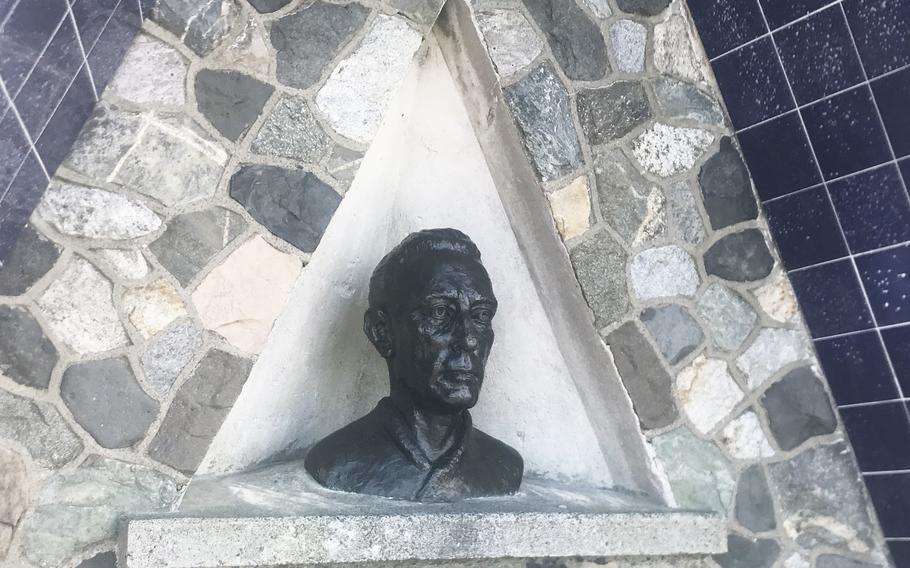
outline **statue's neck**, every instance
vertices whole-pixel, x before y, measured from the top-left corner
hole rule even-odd
[[[467,411],[463,410],[456,412],[440,412],[439,409],[425,407],[418,402],[406,388],[393,388],[390,397],[396,406],[400,410],[414,435],[416,442],[420,448],[431,461],[435,461],[438,457],[444,454],[455,444],[460,428],[464,422]]]

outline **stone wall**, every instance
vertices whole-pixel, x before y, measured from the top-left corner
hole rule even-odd
[[[279,0],[221,0],[201,6],[185,0],[160,0],[0,275],[0,484],[0,546],[12,566],[109,566],[117,516],[168,510],[200,461],[238,394],[290,290],[325,230],[380,122],[383,110],[439,7],[438,3],[398,0],[341,4]],[[665,565],[816,568],[888,564],[879,530],[789,286],[756,204],[753,189],[684,6],[679,0],[475,0],[474,17],[504,86],[504,94],[596,322],[680,507],[722,510],[730,516],[729,553],[712,559],[669,559]]]

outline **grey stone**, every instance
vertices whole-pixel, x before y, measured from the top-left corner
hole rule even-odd
[[[815,568],[880,568],[879,564],[875,564],[848,558],[832,554],[820,554],[816,560]]]
[[[343,191],[346,191],[355,177],[361,163],[364,153],[347,148],[339,144],[335,144],[332,148],[331,152],[325,164],[325,168],[332,177],[342,185]]]
[[[30,478],[28,468],[22,455],[11,449],[0,447],[0,524],[15,526],[24,512],[28,509],[31,497],[30,487],[32,482]],[[4,551],[0,550],[0,560]]]
[[[669,6],[671,0],[617,0],[617,5],[619,9],[625,12],[646,16],[654,16],[659,14]]]
[[[66,464],[81,453],[83,445],[54,406],[46,402],[32,401],[0,389],[0,436],[14,441],[26,448],[33,460],[45,467],[58,468]]]
[[[277,53],[277,77],[280,82],[288,86],[306,89],[318,81],[327,65],[340,51],[343,46],[364,23],[369,12],[367,8],[353,2],[342,5],[330,4],[318,0],[308,6],[274,22],[271,28],[271,42]]]
[[[53,477],[41,491],[33,511],[25,521],[22,546],[26,557],[39,566],[49,568],[62,565],[65,560],[76,552],[115,538],[119,519],[123,514],[140,515],[167,511],[176,503],[179,489],[174,479],[145,466],[91,455],[75,470]]]
[[[114,551],[107,551],[95,555],[82,561],[76,568],[116,568],[116,555]]]
[[[278,11],[289,4],[292,0],[247,0],[259,13],[270,13]]]
[[[545,181],[558,179],[576,170],[582,163],[581,151],[569,107],[568,93],[550,65],[544,64],[534,69],[525,77],[505,89],[505,96],[523,137],[523,142],[538,176]]]
[[[99,103],[90,118],[83,127],[67,158],[66,165],[73,169],[99,181],[107,180],[114,171],[121,159],[135,142],[143,121],[141,113],[129,112],[105,103]]]
[[[646,429],[659,428],[669,425],[676,419],[678,412],[672,392],[672,379],[662,366],[657,355],[633,322],[627,322],[604,338],[612,353],[615,363],[642,427]]]
[[[623,248],[605,231],[600,231],[591,238],[574,247],[570,252],[570,258],[586,301],[593,311],[596,325],[602,327],[618,321],[628,310],[629,303],[626,285],[625,267],[627,256]]]
[[[788,536],[806,549],[826,545],[852,550],[866,550],[874,546],[874,532],[869,518],[862,477],[856,467],[849,447],[844,441],[829,445],[811,448],[786,461],[769,464],[770,481],[778,497],[779,519]]]
[[[214,0],[203,2],[196,0],[158,0],[150,18],[179,38],[198,55],[203,56],[212,51],[231,30],[237,21],[241,10],[234,0]]]
[[[699,90],[693,85],[674,79],[666,77],[662,77],[655,80],[653,86],[658,108],[669,117],[687,119],[707,124],[722,125],[724,117],[719,105],[713,98]]]
[[[75,419],[103,448],[125,448],[142,439],[148,428],[157,416],[158,404],[142,390],[125,358],[113,358],[77,363],[72,365],[64,372],[61,385],[61,397]]]
[[[144,236],[157,230],[161,224],[161,219],[150,209],[142,203],[128,198],[121,194],[96,188],[55,181],[47,188],[41,201],[35,211],[35,216],[52,226],[62,234],[81,238],[94,239],[128,240]]]
[[[475,16],[477,24],[481,31],[490,56],[499,74],[503,77],[508,77],[530,65],[540,54],[543,48],[543,41],[538,35],[530,23],[521,11],[509,9],[498,9],[494,10],[477,12]]]
[[[244,231],[247,225],[241,216],[225,208],[214,207],[210,209],[182,214],[173,218],[162,235],[149,246],[163,267],[176,277],[182,286],[187,286],[198,273],[220,251]]]
[[[694,196],[685,180],[680,180],[670,185],[667,192],[667,198],[669,210],[669,223],[671,237],[692,244],[699,244],[705,238],[705,227]]]
[[[584,0],[584,4],[594,13],[594,15],[601,19],[608,19],[612,14],[612,10],[609,3],[609,0]]]
[[[523,0],[525,6],[544,35],[558,64],[569,79],[581,81],[595,81],[603,78],[609,69],[606,47],[603,36],[598,28],[578,6],[574,0]]]
[[[31,224],[27,224],[7,257],[0,265],[0,296],[16,296],[24,293],[53,267],[60,255],[60,248],[35,230]]]
[[[594,171],[599,207],[604,220],[630,245],[636,245],[659,238],[666,233],[666,215],[665,198],[659,187],[645,180],[619,149],[612,149],[595,154]]]
[[[765,408],[771,430],[779,446],[784,450],[791,450],[813,437],[833,433],[837,427],[837,419],[832,409],[824,386],[808,366],[791,370],[778,382],[770,386],[762,397],[762,404]]]
[[[780,555],[780,546],[775,540],[767,539],[751,539],[731,533],[728,537],[728,553],[713,556],[717,563],[723,568],[770,568]]]
[[[46,389],[50,381],[51,375],[59,356],[55,347],[45,335],[39,324],[24,307],[0,305],[0,373],[20,384],[39,389]]]
[[[661,247],[648,249],[637,253],[631,263],[630,272],[632,287],[637,299],[644,301],[659,298],[678,296],[694,297],[700,284],[700,279],[693,259],[685,250],[675,245],[669,245]]]
[[[428,26],[433,24],[442,7],[444,0],[387,0],[388,5],[402,15],[421,26]]]
[[[713,337],[715,346],[721,350],[732,351],[738,349],[749,335],[758,318],[752,306],[736,292],[718,283],[714,283],[706,290],[698,301],[698,313],[705,322]]]
[[[647,29],[642,24],[629,20],[620,20],[610,25],[609,34],[612,49],[620,71],[631,73],[638,73],[644,69],[647,38]]]
[[[266,119],[250,147],[254,153],[283,157],[304,162],[316,163],[327,153],[330,141],[307,104],[305,97],[297,96],[283,96]]]
[[[195,471],[239,394],[252,368],[252,362],[219,350],[211,350],[200,361],[192,376],[181,386],[162,424],[149,449],[149,455],[155,459],[188,474]]]
[[[640,319],[654,338],[663,355],[671,365],[679,362],[696,349],[701,343],[704,337],[702,330],[697,323],[686,311],[682,306],[674,304],[664,306],[648,308],[641,313]]]
[[[758,214],[757,204],[752,191],[750,177],[745,165],[729,137],[721,138],[719,151],[706,161],[699,174],[699,181],[703,196],[705,208],[712,226],[716,230],[744,221],[755,219]]]
[[[275,87],[247,75],[234,71],[203,69],[197,73],[195,80],[196,105],[199,111],[223,136],[236,142],[258,118],[265,104],[273,92]]]
[[[774,260],[769,251],[764,236],[759,229],[746,229],[740,232],[730,234],[718,240],[704,253],[704,260],[706,272],[727,280],[742,282],[754,281],[759,280],[769,275],[774,265]]]
[[[306,252],[312,252],[318,244],[341,199],[335,191],[314,174],[303,170],[291,170],[273,166],[250,165],[241,167],[230,179],[230,196],[246,208],[250,215],[274,234]]]
[[[576,97],[577,109],[580,123],[585,136],[592,145],[599,145],[624,136],[630,132],[637,126],[647,122],[652,116],[646,93],[642,83],[635,81],[618,81],[604,88],[580,90]]]
[[[733,495],[735,484],[735,470],[722,451],[710,442],[701,439],[685,427],[680,427],[654,438],[653,443],[666,474],[672,491],[678,506],[684,509],[725,511]]]
[[[744,527],[753,532],[762,532],[772,530],[776,527],[773,504],[765,476],[760,465],[753,465],[743,471],[739,480],[735,503],[735,518]]]
[[[181,372],[191,360],[195,352],[202,344],[203,339],[201,331],[194,326],[190,319],[181,319],[162,332],[152,338],[145,350],[141,355],[140,360],[147,384],[159,398],[165,397]]]

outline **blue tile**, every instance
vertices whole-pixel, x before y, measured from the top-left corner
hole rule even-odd
[[[910,509],[910,473],[900,473],[896,474],[865,476],[865,480],[883,532],[886,537],[910,537],[910,514],[906,514]]]
[[[910,27],[910,0],[877,0],[873,2],[866,0],[844,0],[843,6],[866,71],[870,78],[910,63],[910,41],[907,41],[907,31]]]
[[[860,469],[864,472],[910,469],[910,425],[904,404],[901,400],[874,405],[844,408],[840,408],[840,413],[855,453]]]
[[[733,124],[736,129],[741,129],[790,110],[795,106],[789,92],[784,74],[770,38],[766,37],[715,60],[712,65],[716,78],[729,112]]]
[[[118,4],[120,0],[72,0],[71,4],[73,13],[81,39],[86,51],[89,52],[110,18]]]
[[[847,256],[848,252],[840,232],[834,212],[823,187],[819,186],[763,204],[770,228],[787,269],[791,270]]]
[[[25,125],[33,139],[38,137],[68,88],[83,61],[82,55],[71,23],[68,18],[61,26],[29,78],[15,99],[16,106]]]
[[[88,61],[99,96],[113,77],[142,23],[138,7],[135,1],[129,0],[124,0],[119,5],[88,57]]]
[[[910,396],[910,326],[903,326],[881,330],[883,340],[903,392],[906,396]]]
[[[13,112],[7,112],[0,122],[0,195],[5,190],[14,177],[28,150],[28,143],[20,125]]]
[[[880,78],[871,83],[874,96],[895,154],[899,157],[910,155],[910,112],[907,112],[907,101],[910,96],[910,67],[895,74]]]
[[[847,240],[853,253],[861,252],[903,242],[910,241],[910,201],[902,183],[897,167],[893,163],[875,169],[851,176],[831,183],[828,187]]]
[[[891,325],[910,321],[910,244],[856,257],[856,263],[862,279],[864,287],[879,325]]]
[[[774,34],[778,50],[797,102],[802,105],[857,84],[863,81],[862,69],[851,39],[847,23],[839,6],[835,5]]]
[[[895,568],[910,568],[910,540],[906,541],[891,540],[887,542],[894,564]]]
[[[5,82],[9,92],[13,95],[19,91],[29,72],[65,15],[65,0],[23,0],[15,7],[13,12],[0,31],[0,74]]]
[[[872,320],[865,302],[862,291],[851,262],[847,260],[843,260],[790,273],[790,279],[812,336],[817,338],[849,332],[872,328]]]
[[[48,181],[34,154],[30,152],[18,173],[6,192],[0,200],[0,263],[4,260],[13,247],[22,229],[26,224],[31,213],[43,194]]]
[[[63,98],[60,105],[48,123],[42,135],[34,144],[44,162],[48,172],[52,174],[67,155],[81,128],[90,115],[95,103],[94,94],[84,67],[78,73],[76,78]]]
[[[791,22],[811,12],[820,8],[831,1],[829,0],[760,0],[769,25],[773,29],[778,28]]]
[[[758,4],[757,0],[706,0],[689,3],[689,8],[708,57],[712,58],[735,48],[767,32]]]
[[[878,334],[874,331],[815,341],[816,351],[833,395],[838,405],[852,404],[896,399],[899,395]]]
[[[736,134],[761,201],[788,194],[794,191],[815,185],[822,181],[810,148],[807,136],[796,111]]]
[[[877,115],[869,86],[861,86],[804,108],[802,112],[808,134],[826,180],[838,177],[888,161],[891,157],[880,121]]]

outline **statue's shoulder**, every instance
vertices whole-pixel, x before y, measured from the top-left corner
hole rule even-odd
[[[504,442],[474,427],[471,437],[470,447],[467,449],[470,455],[470,461],[475,465],[483,469],[485,477],[499,480],[505,493],[517,491],[523,475],[523,459],[519,452]]]
[[[352,490],[371,476],[375,465],[385,460],[397,450],[385,432],[381,422],[381,418],[375,409],[367,415],[345,426],[322,439],[311,448],[305,457],[304,464],[307,471],[323,485],[334,489],[345,490]]]

